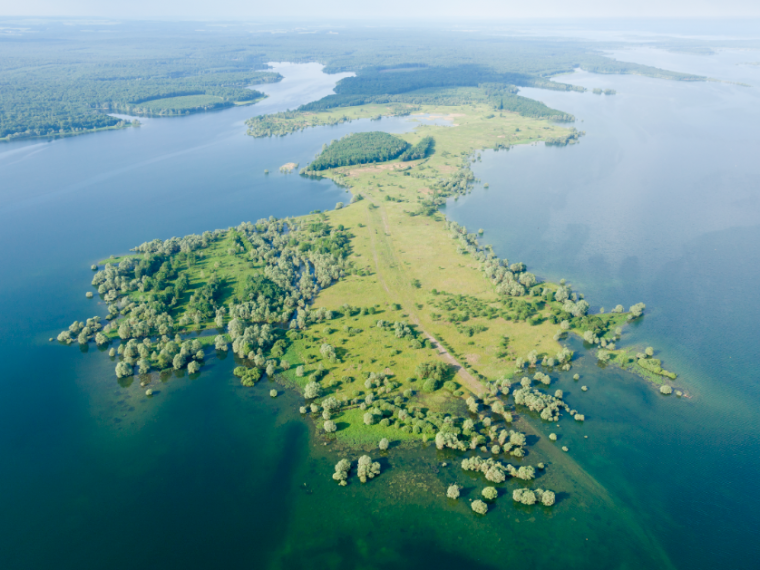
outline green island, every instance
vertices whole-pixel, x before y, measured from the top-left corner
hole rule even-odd
[[[156,376],[185,368],[190,376],[201,374],[209,351],[234,357],[242,389],[253,388],[265,377],[304,395],[299,414],[314,427],[316,437],[340,442],[345,454],[335,466],[334,481],[345,486],[355,477],[363,483],[380,475],[381,465],[367,453],[388,451],[389,446],[434,442],[437,448],[461,452],[461,469],[482,474],[488,485],[470,507],[481,516],[498,494],[495,487],[511,477],[530,483],[549,467],[525,459],[533,428],[526,418],[555,423],[564,415],[578,422],[586,421],[582,403],[567,402],[562,391],[551,388],[554,376],[572,372],[574,353],[566,344],[575,335],[603,366],[618,365],[652,381],[664,396],[673,393],[675,375],[663,369],[652,348],[618,347],[624,325],[644,315],[644,303],[589,314],[590,304],[570,284],[542,282],[520,261],[501,258],[479,241],[481,234],[446,219],[439,209],[446,199],[469,193],[477,182],[470,168],[484,148],[506,151],[513,145],[543,141],[568,144],[581,134],[545,119],[520,115],[491,102],[473,102],[461,105],[417,105],[421,126],[403,136],[377,132],[349,135],[326,146],[303,173],[328,177],[354,194],[350,204],[338,203],[334,210],[285,219],[269,218],[195,235],[143,243],[129,255],[109,258],[94,266],[92,285],[108,307],[108,316],[76,321],[58,336],[59,343],[96,344],[116,361],[115,373],[121,380],[136,378],[151,398]],[[374,103],[337,109],[281,113],[270,118],[284,133],[346,116],[352,119],[395,113],[394,107]],[[515,488],[512,498],[516,503],[549,507],[555,503],[554,490]],[[440,500],[458,500],[460,487],[453,483]],[[569,451],[552,432],[548,439],[560,453]],[[447,119],[447,126],[424,124],[428,118]]]

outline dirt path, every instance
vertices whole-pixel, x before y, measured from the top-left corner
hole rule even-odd
[[[448,352],[435,337],[423,328],[417,316],[411,308],[413,306],[409,303],[405,303],[405,308],[409,315],[410,320],[433,345],[440,357],[455,368],[458,379],[473,393],[478,396],[486,393],[486,389],[483,383],[466,370],[452,354]],[[384,278],[380,267],[376,244],[376,236],[374,232],[370,231],[370,238],[374,262],[378,280],[390,296],[391,292]],[[384,210],[381,209],[380,215],[386,237],[390,237],[391,233]],[[400,268],[400,263],[396,256],[395,252],[391,246],[390,249],[396,266]],[[371,215],[368,210],[368,224],[371,229]],[[397,294],[396,297],[400,299],[401,296]]]

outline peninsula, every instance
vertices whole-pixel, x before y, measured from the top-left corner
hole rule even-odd
[[[340,441],[349,449],[388,448],[389,442],[434,441],[437,447],[478,453],[462,460],[462,469],[484,473],[486,480],[497,484],[512,476],[530,482],[545,465],[521,465],[526,452],[528,424],[518,422],[519,415],[535,415],[538,420],[555,422],[564,415],[582,423],[586,414],[551,386],[559,374],[572,374],[573,352],[565,345],[569,335],[580,336],[599,361],[628,368],[658,383],[663,394],[671,393],[672,374],[664,370],[651,349],[639,352],[617,348],[624,324],[643,315],[644,304],[590,315],[590,304],[567,283],[544,283],[521,261],[502,258],[478,241],[481,233],[447,220],[439,209],[447,199],[468,193],[478,183],[469,167],[485,148],[507,152],[512,145],[534,143],[573,144],[584,134],[541,118],[527,117],[484,103],[461,105],[362,105],[319,112],[286,112],[266,119],[279,135],[316,124],[334,124],[336,116],[356,119],[411,112],[419,114],[420,127],[403,136],[379,132],[350,135],[327,146],[301,174],[327,176],[354,194],[350,204],[338,203],[334,210],[286,219],[269,218],[203,234],[142,243],[131,255],[105,260],[96,266],[92,284],[109,306],[105,326],[99,316],[75,323],[57,338],[63,343],[93,343],[109,348],[119,377],[137,376],[150,397],[156,372],[185,369],[190,375],[202,373],[208,350],[234,355],[242,387],[253,387],[266,378],[300,391],[304,398],[300,411],[323,437]],[[521,490],[513,499],[524,504],[555,502],[551,490]],[[380,465],[365,454],[355,468],[362,483],[379,474]],[[335,481],[345,485],[353,463],[344,459],[336,465]],[[253,136],[271,136],[271,129],[257,129],[257,119],[248,125]],[[476,500],[472,510],[484,515],[488,504]],[[447,118],[442,125],[429,124],[429,118]],[[459,489],[449,488],[448,497],[456,499]],[[496,492],[483,490],[486,499]]]

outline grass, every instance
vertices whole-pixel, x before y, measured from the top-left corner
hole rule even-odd
[[[535,350],[540,357],[553,356],[563,347],[554,337],[560,327],[549,320],[559,304],[523,296],[541,318],[538,324],[504,319],[509,314],[504,297],[500,298],[472,255],[459,253],[440,212],[431,216],[412,215],[421,200],[427,199],[432,181],[446,176],[466,165],[477,150],[565,136],[570,130],[508,112],[496,113],[488,106],[469,105],[456,107],[422,106],[421,112],[451,116],[456,126],[420,125],[414,132],[398,135],[414,145],[426,135],[435,138],[435,154],[423,160],[336,168],[321,172],[365,198],[341,209],[310,216],[326,219],[334,227],[341,224],[353,235],[348,260],[354,271],[319,293],[313,308],[323,307],[335,312],[336,318],[312,325],[288,345],[284,358],[291,366],[281,374],[287,382],[302,388],[320,364],[327,371],[320,383],[324,396],[332,395],[341,400],[364,398],[369,391],[364,384],[368,372],[386,372],[398,385],[388,397],[432,411],[456,413],[462,407],[462,400],[443,388],[431,394],[421,392],[422,384],[415,371],[418,364],[441,358],[438,347],[411,348],[411,338],[397,338],[391,330],[376,327],[377,320],[406,322],[422,340],[428,333],[443,343],[462,367],[454,378],[462,387],[459,396],[482,392],[482,380],[523,375],[515,369],[515,360]],[[213,273],[226,280],[219,302],[224,305],[241,292],[246,274],[264,269],[241,253],[231,253],[236,231],[231,229],[222,239],[212,242],[187,270],[190,285],[172,312],[177,317],[195,290]],[[423,436],[406,433],[397,428],[363,424],[363,411],[354,406],[333,417],[339,428],[334,437],[349,444],[372,445],[384,436],[393,441],[419,439]],[[341,117],[358,118],[389,112],[389,106],[369,105],[314,114],[277,115],[279,121],[293,120],[299,129],[306,124],[323,124]],[[472,315],[465,323],[456,322],[439,305],[452,295],[463,295],[459,303],[494,309],[495,318]],[[596,315],[611,329],[625,322],[626,314]],[[334,347],[338,361],[327,361],[319,351],[324,342]],[[353,314],[341,307],[372,308],[373,314]],[[625,367],[626,353],[618,350],[612,361]],[[190,329],[215,329],[216,325],[209,321]],[[306,374],[299,378],[294,371],[303,364]],[[411,398],[403,395],[408,389],[415,391]],[[479,331],[470,336],[467,326]],[[323,420],[315,415],[319,427]]]

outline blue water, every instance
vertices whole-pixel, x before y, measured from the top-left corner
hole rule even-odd
[[[618,90],[614,97],[523,89],[523,94],[577,116],[576,128],[588,132],[579,145],[560,148],[537,145],[498,152],[487,151],[474,167],[477,176],[490,185],[447,205],[447,216],[474,229],[481,228],[500,255],[525,262],[540,275],[550,280],[566,279],[588,299],[594,309],[644,301],[648,311],[643,321],[625,332],[623,344],[653,345],[666,366],[682,374],[677,384],[695,397],[687,402],[637,394],[600,400],[601,410],[615,409],[615,414],[601,414],[608,440],[604,455],[579,461],[595,476],[641,512],[679,568],[755,568],[760,546],[755,536],[760,520],[760,498],[748,488],[760,473],[760,440],[756,435],[760,420],[760,369],[756,327],[760,319],[760,301],[753,292],[760,277],[760,139],[760,68],[741,64],[758,59],[754,52],[724,51],[711,56],[694,56],[651,50],[631,50],[613,54],[620,59],[747,84],[669,82],[633,76],[597,76],[580,71],[557,79],[587,87]]]
[[[564,493],[551,512],[517,508],[503,497],[483,520],[473,517],[464,501],[452,505],[441,498],[447,484],[457,480],[471,499],[484,482],[467,478],[447,453],[398,451],[381,458],[384,474],[366,486],[337,487],[329,477],[339,451],[313,445],[292,392],[271,400],[267,384],[244,390],[232,375],[233,359],[210,358],[198,379],[165,377],[150,400],[135,383],[115,381],[112,361],[92,346],[88,352],[46,341],[74,320],[104,311],[97,299],[85,299],[93,262],[153,238],[196,233],[263,217],[302,214],[347,200],[347,194],[331,182],[278,173],[284,162],[308,163],[326,141],[360,130],[408,131],[419,123],[399,118],[314,129],[279,139],[246,138],[243,122],[250,115],[287,109],[330,93],[339,76],[325,76],[317,65],[282,65],[283,82],[264,87],[271,97],[254,106],[178,118],[144,119],[143,127],[46,142],[18,142],[0,146],[0,261],[0,362],[0,565],[4,568],[240,568],[491,568],[520,565],[532,568],[753,568],[757,555],[758,499],[751,486],[759,471],[757,363],[754,328],[759,304],[753,294],[758,264],[757,140],[757,96],[752,89],[726,84],[681,84],[632,77],[576,75],[563,80],[618,89],[617,97],[525,90],[548,104],[575,114],[588,134],[579,145],[565,148],[528,147],[484,155],[475,172],[491,185],[447,206],[447,215],[485,233],[501,254],[527,263],[541,277],[570,280],[595,306],[647,302],[648,316],[624,334],[624,342],[653,344],[694,399],[663,398],[630,374],[600,369],[585,355],[574,366],[590,389],[583,396],[568,374],[557,383],[589,418],[585,425],[537,426],[557,431],[582,470],[569,479],[547,478],[546,485]],[[634,54],[642,59],[664,57],[668,68],[697,72],[702,65],[712,76],[757,83],[757,68],[729,67],[731,53],[702,59],[647,51]]]

